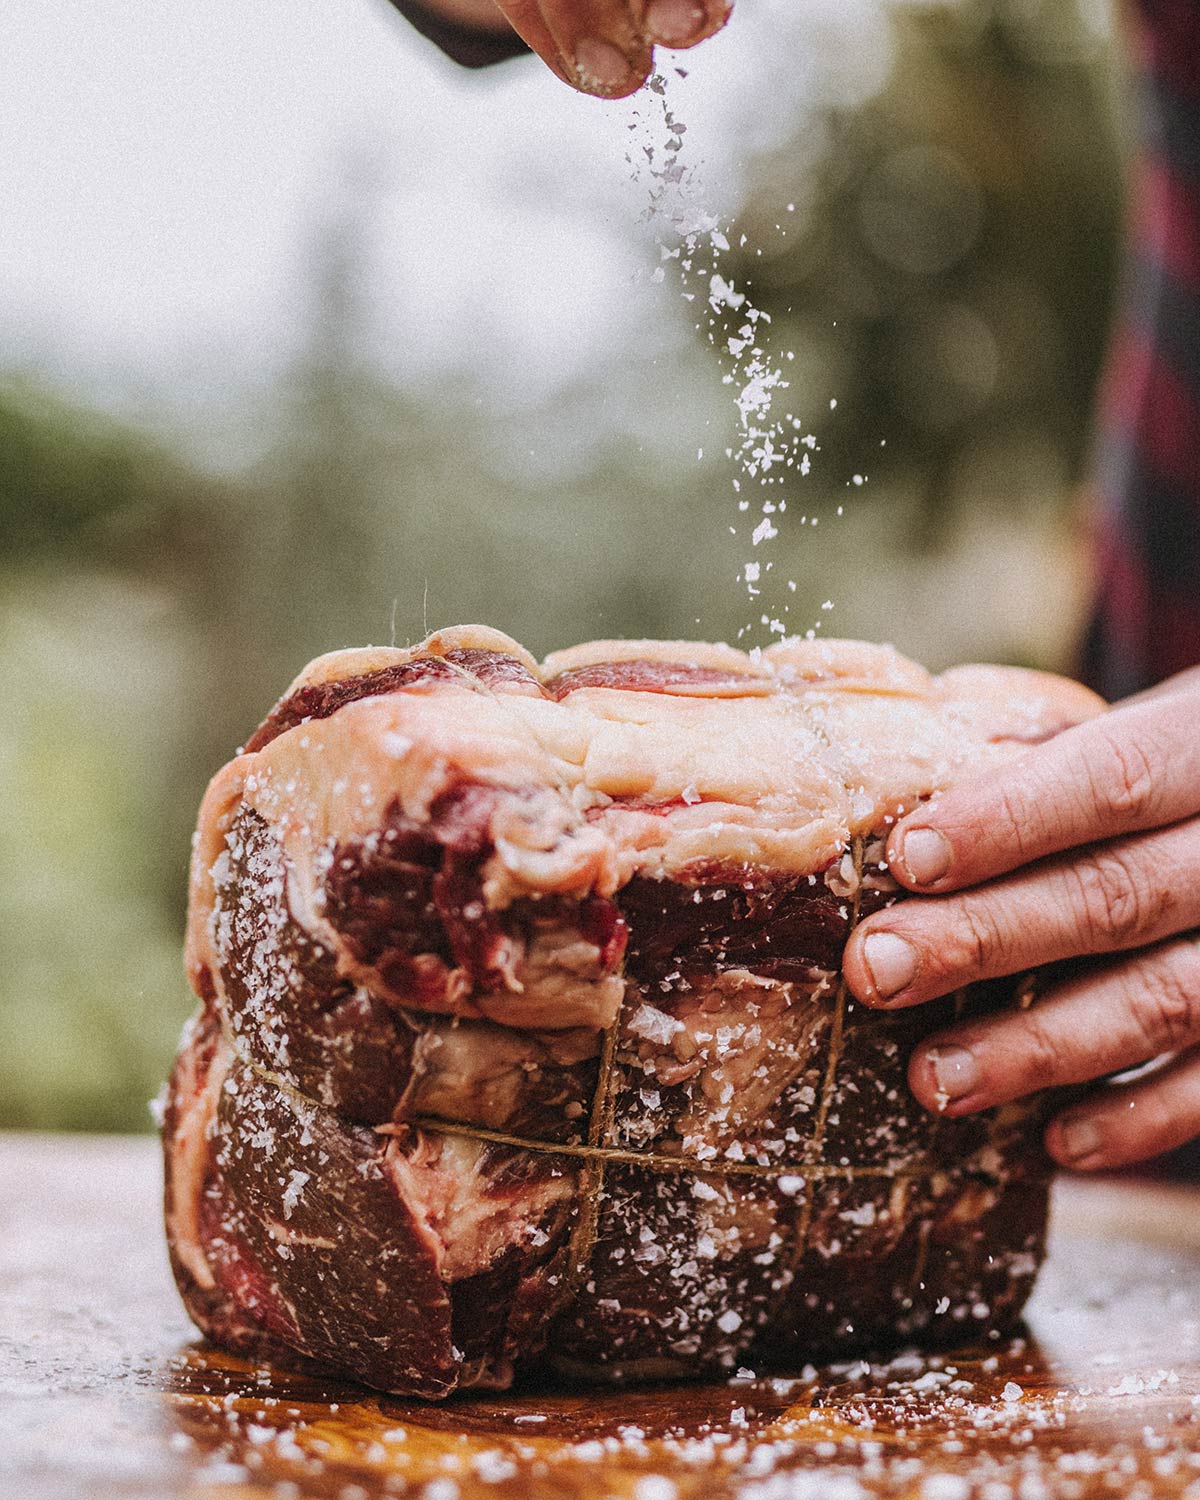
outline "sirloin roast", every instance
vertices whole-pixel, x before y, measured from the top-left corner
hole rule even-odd
[[[543,1363],[586,1378],[675,1378],[913,1338],[944,1341],[1011,1323],[1028,1295],[1043,1250],[1049,1169],[1040,1145],[1044,1100],[953,1121],[927,1116],[908,1095],[904,1072],[912,1045],[960,1012],[1014,1003],[1016,982],[989,983],[913,1011],[873,1012],[854,1003],[839,980],[840,953],[856,920],[900,895],[883,862],[887,826],[915,802],[1097,712],[1100,701],[1071,682],[1013,669],[962,667],[935,678],[885,646],[797,640],[747,654],[719,644],[607,641],[558,652],[541,665],[504,634],[466,626],[438,633],[416,648],[336,652],[313,662],[207,790],[192,866],[187,965],[200,1007],[186,1030],[165,1098],[166,1223],[174,1274],[191,1317],[214,1342],[256,1358],[306,1362],[392,1392],[438,1399],[463,1386],[506,1387],[517,1368]]]

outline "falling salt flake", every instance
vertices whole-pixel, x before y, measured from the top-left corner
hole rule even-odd
[[[793,1174],[784,1174],[779,1177],[777,1184],[779,1191],[786,1196],[792,1197],[804,1190],[806,1180],[801,1176]]]
[[[947,1312],[950,1307],[950,1298],[944,1295],[935,1306],[934,1311],[936,1315],[941,1315]]]
[[[852,483],[857,487],[861,487],[865,482],[865,478],[863,475],[855,473],[852,477]]]
[[[678,265],[679,294],[700,315],[694,326],[726,360],[721,382],[731,388],[739,418],[739,440],[724,450],[735,472],[731,482],[736,496],[749,480],[764,489],[790,481],[789,470],[804,478],[811,466],[798,447],[816,448],[815,438],[801,438],[799,418],[776,411],[775,402],[789,386],[783,372],[795,361],[795,350],[771,352],[767,340],[772,318],[717,267],[721,256],[731,249],[728,231],[704,204],[696,170],[685,155],[686,126],[676,116],[667,98],[667,79],[656,73],[634,103],[626,159],[636,179],[648,185],[649,201],[642,217],[655,227],[661,272],[669,259]],[[752,542],[757,547],[780,536],[779,523],[764,518],[786,509],[786,504],[763,506],[763,518],[753,527]],[[765,590],[759,587],[773,564],[743,566],[740,576],[751,599]],[[777,637],[789,634],[784,620],[790,605],[763,613],[759,622]],[[738,498],[738,512],[749,510],[748,501]],[[751,628],[748,622],[736,631],[739,639]],[[746,234],[737,239],[742,250],[748,247]],[[730,525],[731,536],[741,535],[738,527]],[[788,213],[795,213],[796,203],[787,204]]]
[[[821,608],[824,611],[832,610],[835,606],[833,600],[827,600],[822,603]]]
[[[682,802],[690,806],[703,801],[700,794],[694,783],[690,783],[682,789],[681,795]]]
[[[741,1327],[742,1318],[735,1310],[729,1309],[722,1314],[717,1320],[717,1326],[723,1333],[731,1334]]]
[[[1011,1403],[1019,1401],[1024,1394],[1023,1389],[1020,1385],[1012,1381],[1008,1381],[1001,1392],[1002,1399],[1007,1403]]]
[[[746,301],[746,294],[738,292],[734,286],[718,273],[711,275],[708,301],[714,312],[719,312],[726,307],[736,310],[742,307]]]

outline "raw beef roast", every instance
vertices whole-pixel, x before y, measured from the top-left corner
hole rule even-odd
[[[903,1338],[944,1339],[1011,1322],[1027,1296],[1042,1252],[1048,1186],[1037,1101],[954,1122],[929,1117],[909,1097],[904,1071],[913,1043],[962,1011],[1014,1003],[1015,983],[990,984],[912,1011],[872,1013],[847,998],[839,958],[855,921],[898,895],[882,859],[888,823],[924,796],[1097,712],[1099,701],[1067,681],[1013,670],[963,667],[936,679],[887,648],[846,642],[790,642],[748,656],[725,646],[653,642],[597,642],[536,662],[513,640],[481,627],[442,631],[417,648],[340,652],[314,661],[207,792],[196,836],[187,958],[200,1008],[186,1031],[165,1103],[166,1221],[175,1275],[192,1318],[216,1342],[256,1357],[306,1360],[389,1391],[439,1398],[464,1385],[506,1386],[518,1366],[547,1360],[570,1373],[611,1378],[691,1375]]]

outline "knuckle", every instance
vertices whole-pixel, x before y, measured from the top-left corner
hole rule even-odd
[[[1151,816],[1156,796],[1157,776],[1146,751],[1135,742],[1105,731],[1098,731],[1095,750],[1086,762],[1087,786],[1096,816],[1102,826],[1137,824]]]
[[[1130,1009],[1148,1056],[1177,1050],[1194,1040],[1200,1029],[1200,948],[1191,963],[1184,955],[1174,956],[1157,963],[1142,965],[1130,982],[1132,989]]]
[[[1006,835],[1011,841],[1020,863],[1025,863],[1036,853],[1039,843],[1035,811],[1012,786],[1001,785],[998,790],[1000,819]]]
[[[992,902],[987,900],[967,900],[960,903],[957,951],[946,955],[953,960],[942,964],[944,968],[978,977],[988,974],[1002,973],[1009,945],[1002,919]]]
[[[1152,927],[1163,906],[1162,900],[1143,871],[1122,851],[1111,848],[1099,851],[1069,867],[1077,888],[1077,918],[1080,936],[1091,950],[1120,949],[1131,945]]]
[[[1020,1073],[1022,1082],[1042,1088],[1058,1082],[1063,1070],[1063,1049],[1061,1041],[1047,1025],[1044,1018],[1034,1009],[1021,1015],[1020,1054]]]

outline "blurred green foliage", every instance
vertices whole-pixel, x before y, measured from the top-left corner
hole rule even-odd
[[[153,461],[147,444],[112,423],[33,386],[11,384],[0,401],[0,553],[10,565],[31,563],[66,552],[103,551],[106,547],[106,527],[121,518],[157,517],[163,509],[167,466]]]
[[[920,525],[910,533],[920,546],[945,540],[956,502],[1020,503],[1031,482],[1049,491],[1079,477],[1088,451],[1093,383],[1104,348],[1117,257],[1121,194],[1112,61],[1081,6],[1065,1],[1007,5],[973,0],[953,7],[912,8],[897,15],[892,76],[879,96],[855,112],[833,116],[815,164],[794,152],[775,153],[756,164],[740,272],[753,276],[758,304],[772,315],[781,344],[809,354],[803,379],[839,404],[820,436],[827,460],[845,475],[861,467],[868,437],[887,439],[871,458],[872,481],[882,485],[915,484],[921,492]],[[783,193],[800,203],[797,231],[763,260],[754,252],[773,240],[763,211],[777,218]]]
[[[141,1129],[189,1005],[179,960],[188,837],[203,786],[309,656],[336,646],[419,637],[428,626],[485,618],[540,652],[590,635],[735,635],[748,618],[728,529],[733,507],[718,432],[703,462],[671,445],[663,378],[645,351],[631,351],[619,390],[599,379],[515,414],[462,379],[431,388],[389,386],[357,354],[359,268],[353,208],[314,215],[310,341],[261,413],[264,457],[233,478],[212,476],[157,441],[24,382],[0,387],[0,1011],[0,1125]],[[743,275],[773,319],[773,344],[797,351],[791,384],[811,412],[839,406],[821,427],[821,462],[792,505],[832,521],[853,472],[870,468],[852,512],[819,534],[786,530],[777,545],[778,572],[800,580],[791,623],[802,630],[837,588],[832,630],[890,638],[937,663],[972,653],[1062,665],[1074,620],[1064,569],[1072,489],[1086,452],[1089,403],[1103,344],[1117,238],[1119,176],[1111,126],[1111,60],[1072,2],[972,4],[896,11],[894,74],[878,98],[746,166]],[[673,400],[729,415],[712,354],[699,340],[672,367]],[[789,198],[798,205],[787,236],[769,233]]]

